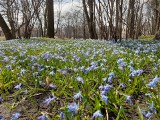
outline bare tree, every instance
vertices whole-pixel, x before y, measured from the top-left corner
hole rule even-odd
[[[95,15],[94,11],[95,5],[95,1],[93,0],[88,0],[86,5],[86,1],[84,0],[82,0],[84,10],[84,14],[85,12],[87,22],[90,35],[90,38],[93,39],[97,39],[98,37],[96,32],[96,28],[94,18],[95,20],[94,13]],[[89,8],[87,9],[87,4]],[[89,9],[89,12],[88,10]]]
[[[11,32],[9,28],[6,23],[1,14],[0,15],[0,26],[2,29],[4,33],[7,40],[13,39]]]

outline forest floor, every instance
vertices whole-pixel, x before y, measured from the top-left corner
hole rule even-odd
[[[12,120],[16,119],[23,120],[43,120],[47,119],[54,120],[64,119],[73,120],[91,120],[95,118],[105,120],[107,119],[112,120],[146,120],[144,119],[156,120],[160,119],[160,49],[160,42],[151,40],[147,41],[139,40],[122,41],[121,43],[114,43],[113,41],[97,40],[69,40],[33,39],[31,40],[21,40],[1,41],[0,44],[0,116],[2,116],[2,120]]]

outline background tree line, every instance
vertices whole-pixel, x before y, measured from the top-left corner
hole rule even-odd
[[[25,38],[29,38],[33,35],[39,37],[48,37],[53,38],[56,36],[62,38],[82,38],[87,39],[85,38],[98,39],[113,39],[117,42],[119,40],[121,41],[122,38],[129,39],[136,39],[142,35],[155,35],[155,40],[160,38],[159,32],[160,34],[160,0],[80,0],[78,6],[70,11],[63,13],[62,12],[64,0],[55,0],[57,1],[49,0],[0,0],[0,25],[7,39],[19,38],[23,37]],[[53,7],[55,2],[58,6],[58,11]],[[56,16],[54,13],[56,11]]]

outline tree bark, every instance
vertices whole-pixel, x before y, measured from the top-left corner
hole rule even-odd
[[[1,14],[0,15],[0,26],[2,29],[6,39],[7,40],[13,39],[13,37],[9,28]]]
[[[47,31],[47,37],[52,38],[54,38],[54,13],[53,9],[54,9],[53,7],[54,3],[53,5],[53,0],[48,0],[46,1],[47,5],[46,8],[47,6],[47,16],[48,20]]]
[[[87,19],[88,27],[91,40],[92,39],[97,39],[98,37],[97,36],[95,23],[94,18],[95,20],[94,13],[94,0],[88,0],[89,12],[88,12],[85,0],[82,1],[83,4],[84,12],[86,16],[86,21]]]

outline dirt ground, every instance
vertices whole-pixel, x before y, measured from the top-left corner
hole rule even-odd
[[[9,119],[11,115],[11,111],[3,105],[0,105],[0,115],[3,116],[2,120],[9,120]]]

